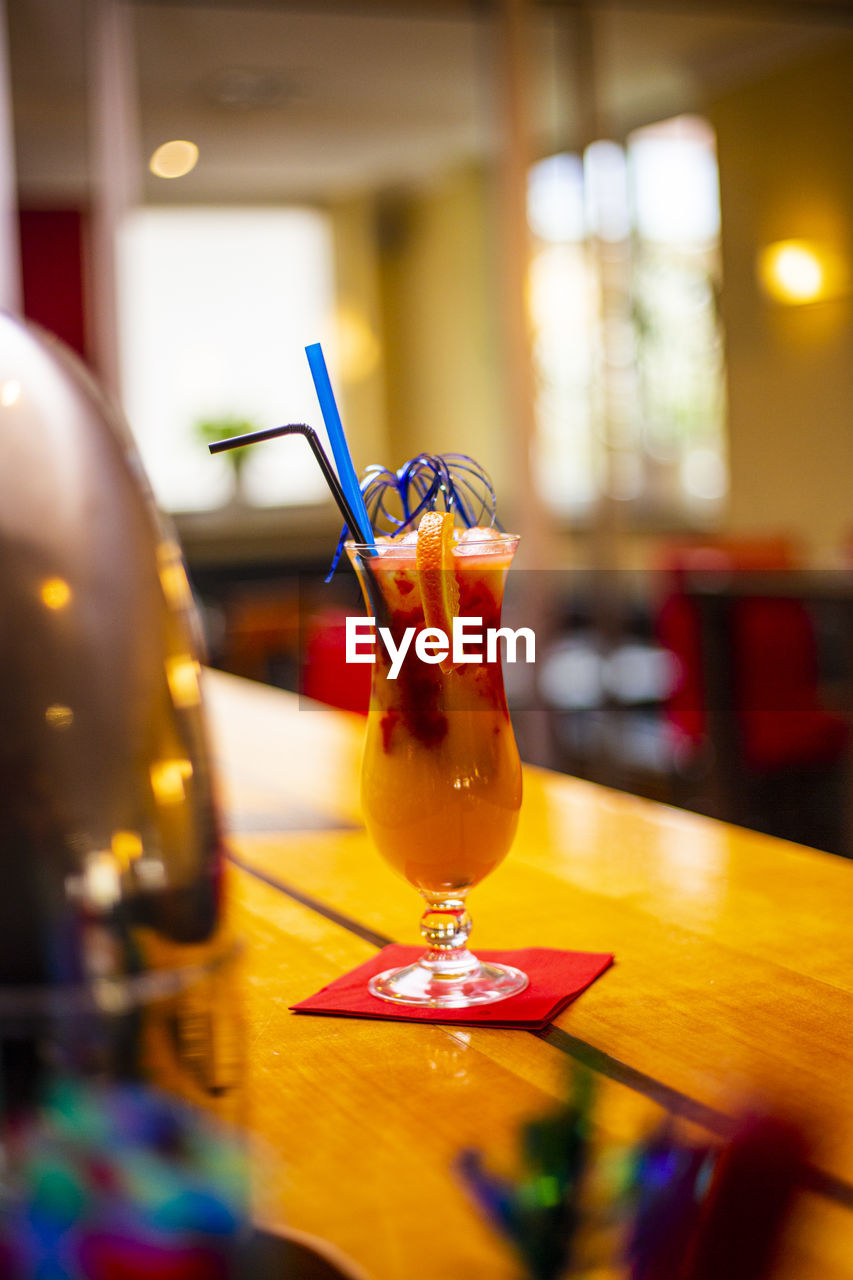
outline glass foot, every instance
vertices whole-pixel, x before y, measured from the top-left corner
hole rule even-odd
[[[462,1008],[501,1001],[524,990],[528,985],[528,976],[513,966],[478,961],[467,953],[464,964],[456,970],[445,964],[439,969],[420,961],[404,967],[385,971],[373,977],[367,986],[371,994],[394,1003],[431,1008]]]

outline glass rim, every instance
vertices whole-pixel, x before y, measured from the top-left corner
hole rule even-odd
[[[385,548],[398,549],[402,547],[411,547],[414,552],[416,546],[415,542],[406,544],[394,539],[389,542],[382,543],[370,542],[359,542],[349,539],[344,542],[344,547],[359,552],[376,550],[382,552]],[[464,544],[454,543],[453,547],[460,545],[467,547],[486,547],[508,542],[518,543],[521,539],[521,534],[505,533],[501,531],[495,535],[478,539],[467,539]]]

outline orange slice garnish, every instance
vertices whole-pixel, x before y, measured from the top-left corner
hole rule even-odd
[[[416,550],[416,559],[421,597],[426,627],[441,630],[448,637],[448,642],[452,647],[452,622],[459,609],[459,591],[456,579],[452,552],[454,517],[450,512],[441,513],[433,511],[425,514],[420,522]],[[450,654],[438,664],[445,673],[453,670],[452,658]]]

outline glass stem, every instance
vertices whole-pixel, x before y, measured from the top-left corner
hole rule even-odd
[[[467,949],[467,942],[473,924],[467,911],[464,896],[438,897],[423,894],[427,906],[420,920],[421,933],[427,945],[427,952],[421,957],[420,964],[441,978],[466,977],[479,970],[479,961]]]

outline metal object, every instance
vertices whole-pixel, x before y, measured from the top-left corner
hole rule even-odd
[[[59,1051],[73,1070],[96,1069],[131,1074],[160,1055],[166,1074],[187,1056],[180,1044],[193,1042],[191,1066],[203,1093],[222,1091],[221,1074],[198,1028],[210,1029],[215,1013],[211,982],[233,950],[222,920],[222,845],[201,707],[199,630],[180,549],[159,515],[126,426],[82,366],[63,346],[33,326],[0,315],[0,1035],[8,1078],[10,1037],[28,1045],[24,1058],[36,1062]],[[162,1014],[157,1053],[141,1028],[155,1005]],[[53,1024],[50,1049],[31,1028]]]

